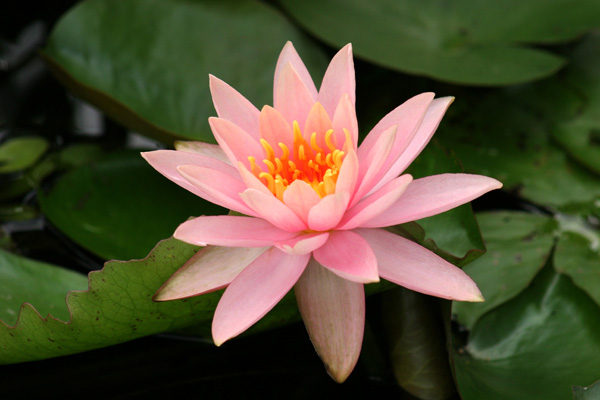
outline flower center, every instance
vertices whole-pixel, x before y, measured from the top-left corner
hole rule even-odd
[[[259,139],[265,151],[266,157],[263,161],[267,171],[263,171],[256,161],[254,157],[248,156],[251,166],[251,170],[279,200],[283,201],[283,194],[289,185],[296,180],[301,180],[309,184],[320,197],[335,193],[336,184],[344,157],[345,152],[337,148],[334,142],[333,129],[328,130],[324,135],[325,149],[320,147],[317,143],[317,133],[313,131],[309,144],[304,138],[297,122],[293,121],[293,152],[283,143],[277,143],[282,151],[281,156],[276,157],[272,146],[265,139]],[[351,141],[348,129],[343,129],[346,141],[345,145],[350,145]]]

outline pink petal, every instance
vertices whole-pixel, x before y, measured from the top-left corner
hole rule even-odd
[[[311,143],[311,139],[312,133],[316,133],[316,142],[319,147],[326,149],[327,147],[325,140],[325,134],[328,130],[333,129],[333,126],[329,116],[321,104],[317,102],[312,106],[306,119],[306,123],[303,132],[303,136],[308,143]]]
[[[239,195],[248,206],[264,219],[268,221],[279,228],[289,232],[296,232],[304,230],[307,228],[306,224],[289,208],[272,194],[266,194],[255,189],[248,189]]]
[[[210,197],[210,201],[225,208],[249,215],[257,215],[242,200],[239,194],[246,189],[246,185],[240,180],[218,170],[192,165],[184,165],[178,167],[178,171],[183,178],[206,194]],[[208,200],[208,196],[200,196]]]
[[[175,183],[198,196],[216,204],[220,204],[219,200],[205,190],[195,186],[182,176],[176,168],[181,165],[195,165],[216,170],[227,175],[232,179],[239,179],[239,173],[235,167],[214,158],[192,153],[169,150],[159,150],[155,151],[141,153],[148,163],[160,173]]]
[[[460,269],[444,260],[432,252],[409,240],[381,229],[359,229],[355,231],[368,241],[376,255],[379,269],[379,274],[382,278],[415,291],[430,295],[452,300],[467,301],[484,301],[481,293],[471,278]]]
[[[219,346],[226,341],[240,334],[259,320],[276,305],[298,280],[310,259],[310,255],[296,256],[291,256],[273,247],[260,256],[240,273],[227,288],[220,301],[215,311],[212,327],[212,333],[215,344]]]
[[[274,108],[279,111],[291,126],[295,120],[303,127],[307,116],[314,103],[314,100],[298,73],[290,63],[282,67],[276,86],[274,102]]]
[[[273,245],[273,243],[293,238],[296,234],[284,231],[275,227],[268,222],[264,220],[257,218],[238,216],[202,216],[185,222],[180,225],[174,233],[175,238],[184,242],[196,245],[211,245],[233,247],[261,247]]]
[[[355,282],[364,283],[378,282],[379,278],[377,270],[377,263],[375,255],[367,242],[359,235],[351,231],[331,231],[327,243],[313,252],[314,258],[322,265],[338,276]]]
[[[380,135],[374,145],[370,147],[369,152],[364,155],[362,161],[358,152],[359,162],[358,184],[351,203],[352,207],[378,182],[378,178],[381,174],[380,172],[389,155],[395,140],[397,126],[393,125]]]
[[[358,124],[354,105],[347,94],[344,94],[341,98],[338,104],[333,117],[333,124],[334,130],[338,144],[346,140],[343,130],[344,128],[348,130],[352,139],[352,149],[356,151],[358,140]]]
[[[387,171],[381,180],[379,184],[375,186],[374,190],[378,189],[381,185],[399,175],[408,167],[421,152],[430,140],[440,123],[446,111],[455,98],[446,96],[445,98],[434,99],[431,103],[417,131],[412,138],[401,155],[393,164],[386,165]]]
[[[359,171],[359,166],[358,159],[354,150],[350,149],[344,158],[336,184],[336,193],[341,192],[346,192],[352,194],[354,193],[358,177]]]
[[[347,208],[350,196],[347,192],[338,192],[334,194],[328,195],[321,199],[319,203],[312,207],[308,215],[308,226],[311,230],[318,231],[325,231],[334,228],[341,220]]]
[[[244,247],[226,247],[210,246],[200,250],[169,278],[157,292],[153,298],[154,301],[163,301],[186,298],[214,291],[225,287],[247,266],[269,248],[267,247],[258,247],[254,248]]]
[[[282,155],[283,151],[279,145],[279,143],[283,143],[291,151],[293,151],[293,136],[292,129],[281,114],[275,109],[269,106],[264,106],[261,111],[259,121],[260,137],[268,142],[272,147],[276,157],[280,157]],[[257,162],[262,161],[262,158],[256,160]]]
[[[334,115],[338,103],[344,94],[348,95],[353,105],[355,104],[355,78],[351,44],[348,44],[336,54],[330,63],[325,73],[319,92],[317,99],[323,105],[325,109],[330,115]]]
[[[308,226],[308,216],[311,208],[317,204],[321,199],[309,184],[301,180],[296,180],[290,184],[283,194],[283,199],[285,204]]]
[[[495,179],[480,175],[460,174],[441,174],[418,179],[413,181],[401,197],[384,213],[364,223],[362,227],[381,227],[399,224],[424,218],[441,213],[466,203],[492,190],[501,188],[502,184]]]
[[[210,74],[209,78],[210,82],[210,89],[215,109],[220,118],[231,121],[249,134],[257,141],[259,137],[258,124],[259,110],[253,105],[242,95],[226,83]]]
[[[279,81],[279,77],[284,66],[289,62],[297,72],[300,78],[308,90],[314,102],[317,98],[317,89],[307,69],[295,49],[292,43],[288,41],[281,52],[276,65],[274,80],[274,99],[277,98],[277,85]]]
[[[349,210],[346,213],[340,225],[336,228],[341,230],[352,229],[359,226],[383,213],[400,198],[412,181],[412,176],[407,174],[391,181],[376,192],[362,200]]]
[[[344,382],[356,365],[362,345],[365,319],[365,298],[363,285],[339,277],[321,266],[313,259],[309,263],[306,269],[294,287],[295,294],[302,317],[312,343],[323,362],[330,376],[339,383]]]
[[[213,158],[223,162],[232,165],[229,159],[220,147],[219,145],[211,144],[202,142],[194,141],[176,141],[174,144],[175,149],[178,151],[188,152],[202,155],[203,156]]]
[[[312,252],[325,244],[329,236],[328,231],[323,233],[307,234],[283,241],[275,243],[275,246],[281,250],[291,255],[304,255]]]
[[[242,129],[230,121],[218,118],[210,117],[209,123],[215,137],[221,148],[230,160],[233,166],[241,162],[249,168],[251,167],[248,157],[251,156],[258,160],[263,160],[263,149],[259,142]]]

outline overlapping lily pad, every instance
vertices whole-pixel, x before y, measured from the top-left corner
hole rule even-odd
[[[214,114],[208,86],[208,74],[212,73],[235,87],[258,106],[272,103],[273,67],[280,51],[287,40],[292,40],[312,73],[319,78],[326,64],[324,56],[291,24],[271,7],[259,1],[247,0],[208,1],[158,0],[93,0],[79,3],[58,22],[43,53],[56,76],[74,92],[129,128],[169,142],[177,137],[207,141],[214,141],[207,122],[207,117]]]
[[[553,74],[564,64],[564,59],[530,44],[563,42],[574,38],[589,29],[599,25],[600,5],[592,0],[578,2],[576,6],[566,5],[563,0],[521,2],[517,0],[506,0],[490,2],[428,0],[424,1],[402,0],[382,0],[366,3],[360,0],[278,0],[283,8],[290,13],[299,24],[324,41],[336,47],[352,42],[357,55],[378,64],[404,72],[432,77],[440,80],[473,85],[506,85],[531,81]]]

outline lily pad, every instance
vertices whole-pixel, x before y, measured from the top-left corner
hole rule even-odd
[[[40,191],[39,196],[40,205],[47,218],[62,232],[78,244],[104,259],[117,259],[126,260],[144,257],[159,240],[170,237],[178,225],[192,216],[222,214],[226,211],[178,187],[153,170],[137,152],[128,151],[111,154],[98,161],[71,170],[61,176],[48,192]]]
[[[262,2],[250,0],[205,1],[163,0],[92,0],[79,3],[58,22],[51,35],[43,54],[55,75],[73,92],[101,109],[110,116],[132,130],[169,142],[177,138],[214,141],[206,119],[214,113],[208,86],[208,74],[212,73],[232,85],[258,106],[272,103],[273,72],[278,55],[287,40],[292,40],[312,73],[319,77],[326,65],[326,58],[298,30],[276,11]]]
[[[44,138],[38,137],[22,137],[11,139],[0,145],[0,174],[21,171],[32,166],[45,153],[48,148],[48,142]]]
[[[473,85],[507,85],[535,80],[551,75],[564,65],[563,59],[547,51],[525,44],[554,43],[569,40],[598,25],[600,4],[594,0],[580,1],[576,6],[568,6],[561,0],[539,0],[531,1],[505,0],[492,2],[428,0],[424,1],[402,0],[380,0],[367,4],[360,0],[279,0],[280,4],[307,30],[324,41],[336,47],[352,42],[357,55],[374,63],[407,73],[427,76],[450,82]]]
[[[568,277],[557,273],[549,263],[528,288],[517,297],[485,315],[476,323],[470,333],[467,346],[455,348],[454,355],[457,384],[463,400],[502,400],[506,399],[525,400],[536,398],[549,400],[570,398],[572,385],[584,385],[597,379],[600,368],[600,336],[600,309],[589,296],[574,285]]]

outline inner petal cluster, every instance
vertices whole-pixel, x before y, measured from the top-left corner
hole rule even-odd
[[[333,128],[321,133],[322,141],[318,136],[317,132],[313,132],[310,137],[310,143],[306,141],[299,127],[298,121],[293,121],[293,146],[291,150],[282,142],[277,143],[283,154],[276,156],[272,145],[264,139],[259,139],[266,156],[262,163],[266,166],[262,169],[253,156],[247,157],[251,165],[251,172],[262,181],[265,185],[279,200],[283,201],[283,194],[289,185],[296,180],[301,180],[309,184],[318,195],[322,198],[335,192],[336,184],[345,154],[344,148],[351,143],[350,132],[344,128],[345,142],[343,146],[337,146]],[[318,142],[324,143],[325,147],[319,146]]]

